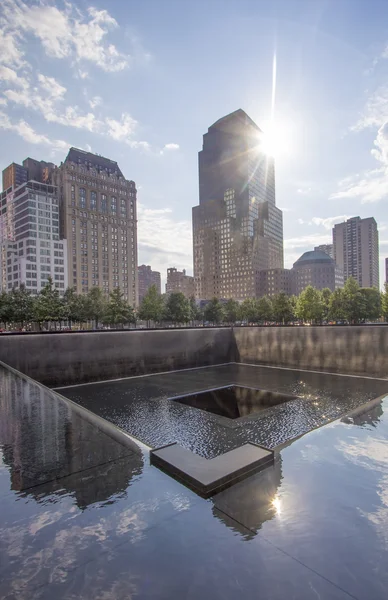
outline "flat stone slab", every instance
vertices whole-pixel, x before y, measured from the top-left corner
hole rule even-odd
[[[206,498],[211,496],[272,464],[274,460],[274,452],[265,448],[252,443],[248,443],[240,447],[212,459],[206,459],[174,443],[150,451],[150,462],[171,476],[177,479],[201,496]]]

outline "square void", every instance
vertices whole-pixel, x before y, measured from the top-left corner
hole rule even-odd
[[[296,396],[270,391],[240,386],[232,385],[230,386],[207,390],[189,395],[171,398],[171,400],[224,417],[231,419],[237,419],[255,414],[274,406],[298,398]]]

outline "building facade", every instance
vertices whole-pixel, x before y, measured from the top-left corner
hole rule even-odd
[[[59,208],[58,191],[55,186],[40,183],[33,181],[29,181],[15,188],[10,188],[1,194],[0,237],[0,268],[1,272],[0,285],[2,290],[8,291],[23,284],[33,294],[38,293],[51,277],[56,287],[62,295],[68,285],[67,266],[67,241],[60,238],[59,225]]]
[[[138,268],[138,278],[139,300],[139,304],[141,303],[144,297],[151,286],[156,286],[157,292],[161,295],[161,276],[160,272],[154,271],[151,268],[151,266],[142,264]]]
[[[328,288],[332,291],[344,285],[344,275],[342,270],[336,265],[334,260],[326,253],[318,250],[306,252],[294,263],[292,270],[292,293],[298,295],[308,286],[310,285],[319,290]]]
[[[256,273],[256,297],[269,296],[273,296],[280,293],[284,293],[290,296],[293,292],[292,277],[292,270],[288,269],[269,269],[265,270],[261,270]]]
[[[361,287],[377,287],[379,290],[379,238],[377,224],[373,217],[362,219],[359,217],[354,217],[343,223],[335,225],[333,229],[333,236],[334,258],[337,265],[343,270],[345,280],[350,277],[354,277]]]
[[[313,249],[315,250],[324,252],[329,255],[333,260],[334,258],[334,251],[333,244],[324,244],[317,246]]]
[[[242,299],[254,296],[256,292],[256,274],[258,270],[283,268],[283,234],[282,213],[275,204],[275,175],[273,159],[264,153],[261,146],[262,132],[243,110],[238,110],[214,123],[203,137],[203,147],[199,154],[199,205],[193,208],[193,243],[195,294],[197,299],[209,299],[213,297]]]
[[[2,186],[3,192],[13,187],[15,188],[27,182],[28,178],[28,173],[27,169],[20,165],[16,163],[12,163],[2,171]]]
[[[137,192],[135,182],[125,179],[117,163],[104,157],[77,149],[71,148],[63,164],[52,171],[51,179],[58,186],[61,218],[60,225],[61,233],[68,243],[68,277],[69,285],[75,288],[78,293],[86,293],[94,286],[99,286],[106,294],[119,286],[125,298],[134,307],[138,302],[137,240]]]
[[[177,292],[182,292],[186,298],[190,298],[195,295],[194,277],[186,275],[185,268],[183,271],[179,271],[175,268],[168,268],[167,272],[166,293]]]

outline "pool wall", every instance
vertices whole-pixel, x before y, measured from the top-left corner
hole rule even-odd
[[[55,387],[143,374],[236,362],[267,365],[388,378],[388,326],[333,327],[267,327],[211,328],[57,334],[19,335],[5,335],[0,337],[0,360],[46,385]]]

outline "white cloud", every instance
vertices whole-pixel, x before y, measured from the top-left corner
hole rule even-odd
[[[28,143],[37,144],[41,144],[53,147],[54,149],[61,150],[67,150],[70,146],[68,143],[62,140],[53,140],[44,135],[37,133],[25,120],[21,120],[13,124],[6,113],[0,112],[0,129],[14,131]]]
[[[107,118],[106,122],[108,126],[108,135],[114,139],[118,141],[126,141],[130,139],[134,133],[135,129],[137,125],[137,121],[131,117],[128,113],[123,113],[120,122],[112,118]]]
[[[58,99],[62,99],[66,92],[66,88],[60,84],[55,78],[46,76],[42,74],[38,74],[38,80],[40,83],[41,88],[45,91],[50,98]]]
[[[179,144],[173,143],[168,143],[167,145],[166,143],[163,149],[163,150],[167,150],[169,151],[174,150],[178,150],[180,148]]]
[[[149,208],[138,202],[138,240],[139,246],[140,262],[145,261],[152,264],[152,267],[161,271],[163,275],[169,266],[179,266],[179,268],[185,268],[191,271],[192,267],[192,229],[191,222],[187,220],[174,220],[171,208],[153,209]]]
[[[23,54],[22,50],[18,46],[20,36],[16,30],[12,33],[6,32],[4,20],[0,19],[0,55],[1,59],[4,64],[19,67],[23,65]]]
[[[332,236],[329,234],[323,234],[318,233],[314,234],[306,235],[294,238],[284,239],[284,249],[290,250],[299,248],[303,248],[312,250],[314,246],[330,243],[332,242]]]
[[[102,98],[99,96],[94,96],[89,102],[90,107],[93,109],[102,104]]]
[[[370,127],[380,127],[388,118],[388,86],[381,86],[368,97],[361,115],[357,122],[350,127],[350,131],[358,132]]]
[[[18,87],[22,87],[24,88],[28,87],[28,81],[23,77],[19,77],[18,73],[14,70],[4,65],[0,65],[0,80],[9,83]]]
[[[301,187],[297,189],[297,193],[301,195],[310,195],[312,191],[312,188],[310,187]]]
[[[92,7],[88,9],[86,15],[68,1],[62,10],[44,0],[36,5],[30,5],[20,0],[2,0],[2,11],[3,17],[0,24],[4,30],[0,42],[0,48],[4,48],[3,53],[6,57],[5,64],[20,64],[23,53],[20,46],[20,40],[21,34],[26,33],[34,36],[39,39],[47,55],[59,59],[69,58],[77,62],[87,62],[92,63],[104,70],[113,72],[122,70],[128,67],[131,57],[120,52],[114,44],[105,42],[109,32],[118,28],[118,22],[105,10],[98,10]]]
[[[320,218],[316,217],[312,218],[311,223],[318,226],[323,226],[326,230],[331,230],[335,224],[343,222],[350,218],[349,216],[345,215],[340,215],[342,216],[337,216],[324,218]]]

